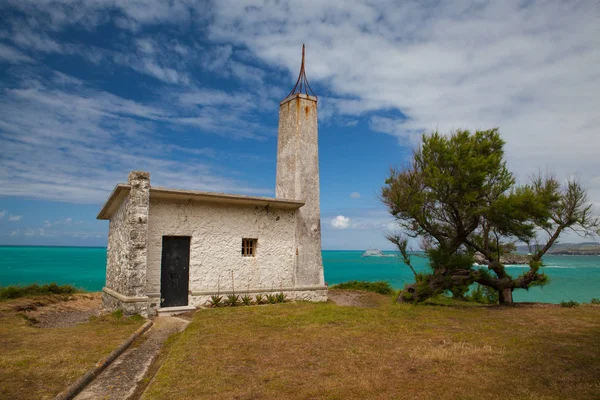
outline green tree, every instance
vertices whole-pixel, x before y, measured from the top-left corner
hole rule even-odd
[[[382,199],[405,233],[389,235],[388,239],[396,244],[415,277],[415,283],[405,286],[399,297],[400,301],[420,301],[449,290],[457,297],[463,296],[473,282],[497,290],[500,303],[512,303],[512,290],[546,284],[548,280],[541,270],[542,257],[566,230],[571,229],[582,235],[594,234],[600,225],[599,220],[592,215],[585,191],[577,180],[569,180],[563,187],[554,177],[538,175],[527,185],[517,186],[513,174],[508,170],[504,156],[504,142],[496,129],[472,133],[460,130],[447,137],[436,133],[423,136],[421,146],[414,152],[411,164],[402,170],[392,169],[381,194]],[[507,272],[502,259],[515,250],[515,242],[527,242],[532,250],[528,259],[530,269],[515,278]],[[408,237],[421,238],[432,272],[418,274],[411,265],[407,247]],[[475,254],[485,267],[473,267]]]

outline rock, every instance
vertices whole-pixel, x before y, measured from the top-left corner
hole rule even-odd
[[[528,255],[512,253],[513,254],[507,254],[502,256],[500,260],[502,264],[506,265],[509,264],[529,264],[529,257]],[[488,265],[485,259],[481,253],[476,253],[474,256],[474,261],[479,264],[483,264]]]

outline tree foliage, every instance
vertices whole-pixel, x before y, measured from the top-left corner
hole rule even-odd
[[[514,175],[508,170],[504,154],[504,143],[497,129],[472,132],[460,130],[447,137],[436,133],[423,136],[420,148],[414,152],[411,164],[401,170],[392,169],[380,196],[407,236],[388,234],[388,239],[396,245],[415,276],[415,283],[407,286],[401,293],[400,299],[420,301],[448,290],[458,297],[463,296],[473,282],[498,291],[500,303],[512,303],[512,290],[546,284],[549,279],[540,271],[542,257],[567,229],[573,230],[582,235],[596,233],[600,222],[593,215],[586,193],[577,180],[571,179],[563,186],[552,176],[536,175],[528,185],[517,185]],[[507,272],[502,262],[503,256],[514,251],[516,241],[530,244],[532,251],[529,260],[529,269],[522,275],[514,277]],[[408,237],[420,238],[431,267],[431,274],[417,274],[411,264],[407,249]],[[473,267],[475,253],[488,268]]]

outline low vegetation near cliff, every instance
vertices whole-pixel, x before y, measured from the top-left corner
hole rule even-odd
[[[509,307],[460,303],[444,300],[444,304],[395,304],[392,297],[362,291],[366,307],[345,307],[335,304],[291,303],[250,307],[221,308],[198,311],[184,332],[172,338],[160,357],[162,364],[142,398],[147,399],[197,398],[206,399],[484,399],[600,399],[600,306],[585,305],[569,308],[556,305],[521,304]],[[348,297],[336,295],[357,293],[330,289],[331,298]]]
[[[67,387],[118,346],[143,323],[143,318],[125,318],[117,313],[111,315],[95,316],[100,308],[100,293],[88,294],[49,295],[25,297],[0,302],[0,399],[51,399]]]
[[[81,291],[71,285],[60,285],[53,283],[40,285],[38,284],[33,284],[25,286],[17,285],[13,285],[2,287],[0,287],[0,301],[19,298],[29,296],[51,295],[66,294],[74,294]]]

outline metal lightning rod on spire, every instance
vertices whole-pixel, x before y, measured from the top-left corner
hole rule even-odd
[[[303,43],[302,50],[302,57],[300,71],[297,81],[294,87],[290,93],[286,97],[299,93],[303,93],[310,96],[317,97],[316,95],[310,86],[307,79],[305,71],[305,46]]]

